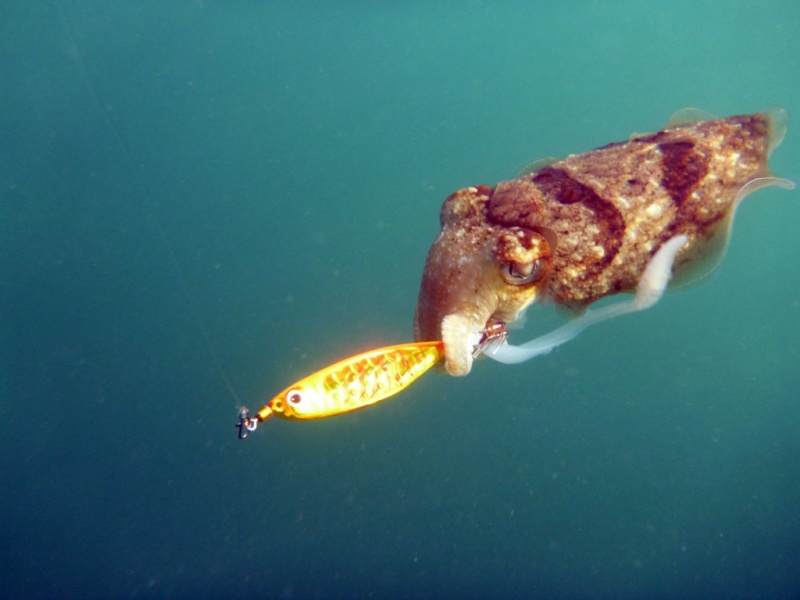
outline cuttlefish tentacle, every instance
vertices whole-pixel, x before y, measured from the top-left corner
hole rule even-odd
[[[488,347],[484,354],[502,363],[511,364],[523,362],[540,355],[548,353],[554,348],[574,338],[590,325],[625,314],[647,309],[656,304],[663,294],[671,277],[673,264],[678,253],[688,240],[687,235],[680,235],[671,239],[660,248],[648,265],[636,289],[635,298],[599,308],[587,310],[584,314],[547,334],[536,338],[522,345],[516,346],[507,343]]]

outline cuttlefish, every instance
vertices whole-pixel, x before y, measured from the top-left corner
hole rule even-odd
[[[792,181],[771,175],[767,159],[785,135],[787,120],[785,111],[775,108],[756,114],[714,119],[690,108],[680,112],[658,133],[639,135],[561,160],[541,161],[517,178],[494,186],[480,185],[460,189],[445,200],[440,213],[441,229],[427,256],[415,317],[415,340],[443,340],[446,372],[457,377],[470,373],[474,357],[482,352],[504,362],[519,362],[552,349],[598,321],[654,305],[668,286],[679,286],[701,278],[715,269],[725,253],[736,208],[747,195],[766,186],[795,187]],[[549,334],[517,347],[508,345],[504,327],[518,320],[532,303],[553,303],[572,316],[572,320]],[[591,309],[587,308],[598,299],[621,293],[634,293],[633,298]],[[500,343],[484,344],[494,331],[504,332]]]

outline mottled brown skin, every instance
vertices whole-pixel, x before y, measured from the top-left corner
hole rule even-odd
[[[567,158],[492,188],[484,185],[462,189],[446,199],[441,212],[442,229],[428,254],[415,319],[416,340],[445,340],[448,373],[464,375],[472,365],[460,345],[467,342],[461,337],[478,333],[491,321],[512,322],[532,301],[551,301],[578,312],[605,295],[633,291],[653,254],[669,239],[683,233],[690,239],[677,258],[673,270],[680,275],[726,235],[738,191],[748,182],[769,175],[767,160],[770,149],[771,113],[762,113],[696,123],[630,139]],[[523,274],[537,260],[537,271],[532,279],[507,277],[509,271]],[[450,322],[443,332],[443,320],[450,314],[458,314],[457,327]],[[459,348],[448,348],[448,335],[459,343]]]

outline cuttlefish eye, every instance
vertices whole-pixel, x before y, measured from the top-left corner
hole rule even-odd
[[[514,262],[506,263],[501,269],[501,275],[506,282],[513,285],[525,285],[536,281],[542,277],[546,271],[547,261],[544,259],[539,259],[529,263],[520,263]]]
[[[520,227],[511,227],[501,232],[498,236],[494,252],[494,259],[502,277],[506,283],[516,286],[530,285],[543,279],[548,273],[552,256],[550,243],[543,233]]]

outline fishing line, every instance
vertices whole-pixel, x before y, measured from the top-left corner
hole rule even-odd
[[[62,25],[66,31],[73,49],[75,61],[99,111],[103,114],[104,118],[119,146],[125,160],[133,171],[135,180],[142,191],[149,210],[149,215],[162,241],[166,247],[173,267],[177,273],[181,289],[188,301],[197,324],[203,336],[208,351],[216,368],[239,408],[242,404],[222,366],[203,321],[196,303],[190,291],[174,249],[163,227],[158,214],[158,209],[148,186],[138,170],[134,161],[132,152],[110,112],[101,101],[99,95],[84,61],[83,53],[69,21],[64,13],[62,5],[58,3],[58,10]]]

